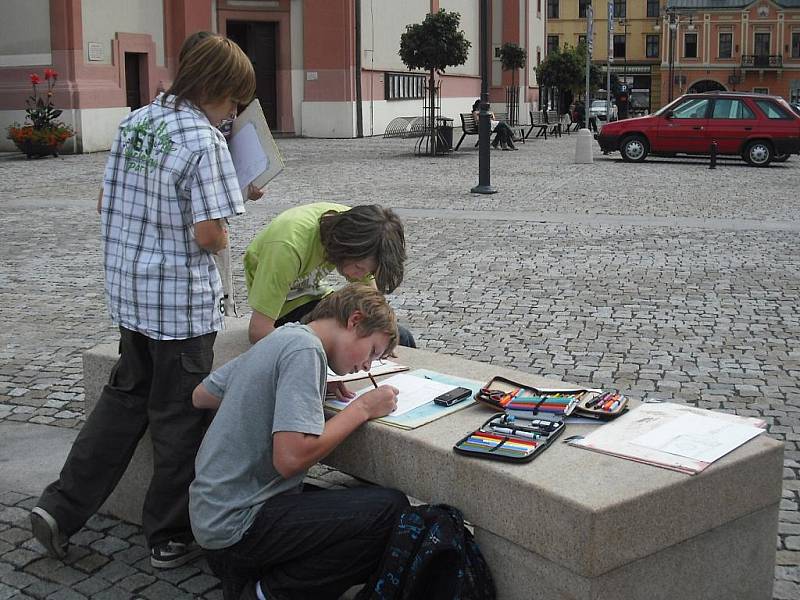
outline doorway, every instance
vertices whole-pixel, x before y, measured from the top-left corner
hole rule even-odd
[[[125,68],[125,79],[126,105],[133,111],[142,106],[141,97],[141,63],[143,58],[147,58],[145,54],[128,52],[125,52],[124,56]]]
[[[226,25],[227,36],[241,47],[253,64],[256,78],[256,95],[261,105],[270,129],[275,131],[277,126],[277,24],[273,22],[248,22],[228,21]]]
[[[689,93],[701,93],[715,91],[727,91],[725,86],[718,82],[713,80],[701,80],[692,84],[687,91]]]

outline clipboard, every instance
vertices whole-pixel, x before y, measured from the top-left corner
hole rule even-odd
[[[251,184],[260,189],[281,172],[284,167],[284,162],[279,150],[272,136],[262,109],[258,99],[254,99],[234,120],[230,136],[228,140],[228,146],[236,170],[240,188],[244,190]]]

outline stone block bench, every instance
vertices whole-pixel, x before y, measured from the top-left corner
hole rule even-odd
[[[473,406],[409,432],[372,422],[360,429],[323,462],[359,478],[402,490],[407,494],[432,503],[448,503],[460,508],[475,527],[476,537],[494,573],[501,600],[769,600],[772,596],[779,502],[781,498],[783,444],[762,434],[694,477],[572,447],[559,440],[537,459],[523,465],[480,460],[454,454],[451,445],[488,419],[489,409]],[[548,380],[503,368],[426,351],[398,348],[398,360],[414,368],[425,368],[481,381],[500,374],[538,386]],[[139,524],[142,502],[152,469],[149,439],[144,438],[126,474],[103,511]],[[115,345],[100,345],[84,353],[84,370],[87,411],[93,406],[116,358]],[[217,367],[248,348],[246,319],[234,320],[215,345]],[[588,432],[593,425],[569,425],[564,437]]]

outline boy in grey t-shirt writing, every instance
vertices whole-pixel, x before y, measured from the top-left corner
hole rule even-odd
[[[339,375],[369,368],[372,360],[386,356],[395,348],[398,336],[396,318],[380,292],[364,284],[351,284],[323,299],[310,315],[309,325],[287,324],[254,345],[251,349],[208,376],[194,391],[193,402],[197,408],[220,408],[203,441],[195,462],[196,477],[190,488],[190,512],[193,534],[205,551],[213,572],[222,580],[224,598],[336,598],[353,585],[365,582],[377,567],[397,518],[408,505],[405,495],[393,489],[371,488],[302,492],[302,481],[308,469],[327,455],[365,421],[389,414],[396,406],[397,389],[384,385],[355,399],[344,410],[325,422],[322,403],[325,394],[327,366]]]

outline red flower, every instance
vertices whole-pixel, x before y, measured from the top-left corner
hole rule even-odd
[[[35,73],[31,73],[29,76],[32,84],[35,85],[39,84],[41,80],[40,79],[39,75]]]
[[[58,76],[58,73],[54,70],[48,68],[44,70],[44,74],[45,80],[49,80],[51,79],[56,80]]]

